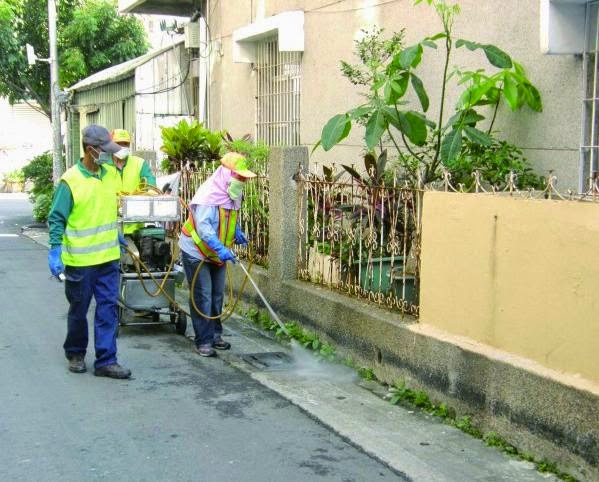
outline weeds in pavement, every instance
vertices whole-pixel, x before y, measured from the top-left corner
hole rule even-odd
[[[391,404],[417,408],[425,412],[442,419],[446,423],[476,438],[483,440],[487,446],[494,447],[511,456],[533,463],[539,472],[555,474],[559,478],[567,482],[577,482],[576,478],[559,470],[556,464],[545,459],[538,460],[533,456],[520,450],[508,442],[495,432],[484,433],[473,424],[472,416],[467,415],[458,417],[455,410],[445,404],[435,404],[426,392],[421,390],[413,390],[406,386],[405,380],[395,382],[390,388],[386,397]],[[245,317],[263,329],[274,333],[277,338],[284,340],[295,340],[301,344],[307,349],[312,350],[319,358],[332,362],[341,363],[356,370],[358,374],[362,379],[370,381],[378,381],[373,369],[359,365],[350,356],[343,359],[339,358],[334,347],[328,343],[322,341],[317,334],[301,327],[298,323],[292,322],[285,323],[289,336],[284,333],[280,326],[265,313],[251,307],[248,311],[240,313]]]

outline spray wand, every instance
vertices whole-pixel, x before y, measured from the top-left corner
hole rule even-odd
[[[273,318],[277,323],[285,334],[288,336],[290,336],[288,331],[284,324],[280,319],[274,310],[266,299],[264,295],[259,288],[254,280],[250,275],[248,271],[242,263],[238,260],[238,264],[239,264],[245,273],[248,279],[254,288],[264,304]]]

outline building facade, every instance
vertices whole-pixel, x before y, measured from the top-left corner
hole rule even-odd
[[[18,103],[11,105],[6,98],[0,98],[0,117],[1,121],[0,136],[0,174],[4,174],[21,168],[25,165],[34,157],[52,149],[52,131],[49,118],[41,112],[36,104]]]
[[[360,103],[360,90],[341,75],[340,61],[356,62],[353,56],[354,41],[373,27],[383,28],[388,35],[405,28],[406,46],[441,31],[442,26],[433,8],[423,3],[416,6],[410,1],[352,0],[255,0],[201,1],[121,0],[121,10],[131,12],[191,15],[198,11],[205,20],[207,83],[199,95],[208,97],[207,114],[210,128],[229,130],[235,137],[249,133],[273,145],[314,145],[328,119]],[[502,105],[495,127],[499,137],[520,147],[539,174],[554,173],[558,178],[560,188],[583,189],[586,181],[598,170],[596,97],[592,90],[596,89],[597,1],[529,0],[460,0],[461,13],[455,20],[455,37],[496,45],[522,64],[543,98],[544,110],[541,114],[525,109],[514,114]],[[435,119],[441,88],[443,58],[440,50],[428,50],[418,71],[431,97],[430,117]],[[358,163],[364,146],[362,130],[354,129],[350,136],[330,152],[314,151],[313,162]],[[486,68],[493,71],[482,53],[456,49],[451,64],[466,69]],[[458,101],[458,87],[451,81],[448,87],[450,108]]]
[[[71,99],[67,110],[68,128],[67,158],[71,164],[79,158],[81,146],[80,133],[82,129],[91,124],[100,124],[111,130],[117,128],[124,128],[132,133],[132,150],[147,159],[153,167],[157,167],[161,158],[161,126],[171,126],[183,119],[193,118],[196,114],[197,75],[191,52],[185,49],[181,39],[171,45],[97,73],[81,81],[69,88]]]

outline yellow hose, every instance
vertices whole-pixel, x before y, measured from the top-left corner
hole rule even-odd
[[[156,278],[144,262],[132,250],[125,246],[124,248],[136,263],[134,264],[138,277],[145,292],[152,297],[156,297],[163,294],[167,299],[173,305],[188,316],[192,315],[181,307],[173,297],[164,289],[166,282],[174,264],[174,258],[172,259],[165,276],[160,284]],[[223,309],[222,313],[216,316],[210,316],[204,313],[198,308],[193,295],[199,272],[206,261],[202,260],[195,271],[190,284],[190,298],[193,309],[201,316],[207,319],[214,320],[219,318],[222,322],[231,317],[235,310],[240,300],[248,281],[249,275],[245,276],[240,289],[236,297],[234,297],[233,284],[231,280],[230,269],[229,265],[226,266],[227,272],[229,299],[234,299],[234,303]],[[152,293],[146,286],[140,267],[149,275],[151,280],[156,284],[157,290]],[[247,271],[249,273],[254,263],[250,260]]]
[[[171,304],[191,318],[191,314],[181,307],[171,295],[164,289],[174,264],[174,256],[161,283],[159,283],[145,263],[131,250],[126,245],[124,248],[133,260],[137,275],[145,292],[151,297],[156,297],[163,294]],[[247,284],[250,272],[253,265],[250,254],[248,268],[240,289],[236,297],[234,295],[233,284],[231,280],[230,267],[228,263],[226,266],[226,273],[228,284],[229,300],[234,299],[233,304],[223,309],[222,313],[216,316],[210,316],[204,313],[198,308],[193,295],[198,276],[201,269],[206,261],[202,260],[195,271],[190,284],[190,298],[192,307],[198,314],[206,319],[213,320],[219,319],[223,322],[232,316],[238,304]],[[148,189],[162,196],[163,192],[155,186],[149,185],[144,180],[134,192],[120,192],[119,195],[148,195]],[[146,287],[140,267],[149,275],[151,280],[156,284],[157,290],[153,293]],[[187,208],[187,203],[180,197],[180,201],[184,208]],[[248,248],[248,255],[251,251]]]

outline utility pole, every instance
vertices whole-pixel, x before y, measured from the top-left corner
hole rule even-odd
[[[62,162],[62,147],[61,124],[61,104],[59,98],[59,77],[57,47],[57,19],[56,0],[48,0],[48,15],[49,37],[50,71],[51,120],[53,131],[53,180],[56,185],[63,173]]]

